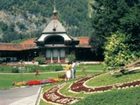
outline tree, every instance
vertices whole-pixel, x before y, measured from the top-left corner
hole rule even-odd
[[[128,42],[129,46],[131,53],[135,53],[138,57],[140,57],[140,53],[139,55],[140,49],[140,0],[92,0],[93,1],[91,4],[93,10],[92,17],[92,22],[93,34],[91,38],[91,43],[95,49],[96,52],[98,52],[98,50],[103,48],[102,46],[104,45],[107,40],[106,41],[106,37],[109,37],[114,33],[118,31],[125,34],[127,36],[125,37],[130,37],[128,41],[127,39],[127,44]],[[91,2],[91,0],[89,1]]]
[[[129,37],[124,34],[117,32],[118,33],[114,33],[109,37],[107,37],[107,42],[105,44],[105,51],[104,53],[105,57],[104,61],[105,59],[105,63],[109,68],[112,67],[110,68],[114,67],[112,68],[117,67],[124,66],[129,63],[130,63],[131,60],[135,58],[135,57],[134,53],[131,53],[129,44],[126,42],[128,41],[130,37]]]
[[[129,9],[128,13],[125,14],[124,17],[123,17],[120,19],[121,27],[122,32],[126,32],[127,34],[131,35],[131,39],[128,41],[130,41],[129,43],[131,46],[131,51],[135,51],[140,52],[140,4],[138,5],[139,4],[135,5],[131,8]]]

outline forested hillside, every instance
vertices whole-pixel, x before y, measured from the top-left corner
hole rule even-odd
[[[42,34],[41,33],[42,31],[49,21],[51,17],[53,9],[53,0],[0,0],[0,41],[3,42],[10,42],[14,40],[20,40],[31,37],[37,37]],[[56,7],[59,13],[59,17],[62,22],[67,29],[69,34],[73,36],[87,36],[91,35],[91,24],[90,20],[88,16],[88,1],[86,0],[56,0]]]

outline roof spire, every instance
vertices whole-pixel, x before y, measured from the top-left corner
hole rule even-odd
[[[56,7],[55,0],[54,0],[53,7],[54,8],[53,13],[56,13],[57,12]]]
[[[55,1],[56,0],[52,0],[54,1],[53,4],[53,10],[54,8],[53,13],[53,19],[58,19],[58,15],[57,17],[58,11],[57,13]]]

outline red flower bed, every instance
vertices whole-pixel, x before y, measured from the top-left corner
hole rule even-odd
[[[59,87],[57,86],[55,87],[54,87],[49,90],[43,94],[43,98],[48,101],[51,102],[61,104],[65,105],[63,104],[69,104],[78,99],[75,99],[77,98],[63,96],[62,94],[58,93]]]
[[[74,82],[71,86],[71,90],[76,92],[85,91],[86,92],[94,90],[92,88],[88,88],[83,85],[85,81],[86,81],[91,78],[93,77],[86,77],[82,79],[81,79],[75,83]]]
[[[29,80],[31,81],[27,81],[27,85],[31,86],[34,85],[40,85],[41,83],[41,81],[39,80]]]
[[[46,80],[40,80],[41,84],[45,84],[48,83],[48,80],[44,79]]]
[[[94,92],[105,91],[110,90],[114,88],[118,89],[119,88],[123,88],[127,87],[136,86],[140,85],[140,81],[139,80],[137,81],[125,83],[119,85],[115,84],[116,85],[105,86],[93,88],[89,88],[83,85],[88,79],[93,78],[91,77],[86,77],[76,82],[71,85],[71,90],[77,92],[82,92],[80,91],[89,92]]]
[[[104,87],[99,87],[92,89],[95,91],[103,91],[110,90],[114,87],[112,86],[102,86]]]
[[[47,79],[47,83],[53,83],[58,82],[54,79]]]
[[[139,80],[137,81],[131,82],[120,84],[122,85],[115,85],[116,88],[122,88],[134,86],[134,87],[138,85],[140,85],[140,81]]]
[[[47,79],[43,80],[33,80],[27,81],[27,85],[31,86],[34,85],[39,85],[49,83],[54,83],[59,82],[57,80],[53,79]]]
[[[44,80],[40,80],[41,84],[52,83],[54,83],[59,82],[54,79],[46,79]]]

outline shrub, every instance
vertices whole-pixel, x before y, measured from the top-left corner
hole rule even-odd
[[[46,69],[50,71],[58,71],[63,70],[63,69],[62,65],[58,64],[53,65],[55,64],[51,64],[47,66],[46,65]]]
[[[134,53],[131,52],[129,48],[129,45],[127,44],[127,40],[130,38],[128,37],[124,34],[120,33],[116,32],[118,33],[112,34],[112,36],[107,38],[107,41],[105,45],[105,53],[104,51],[105,59],[105,65],[106,63],[107,67],[111,67],[111,68],[123,66],[130,62],[131,60],[135,58]]]
[[[60,65],[56,65],[54,69],[55,71],[59,71],[63,70],[63,67]]]
[[[37,70],[44,72],[47,71],[58,71],[63,70],[63,66],[60,64],[51,64],[47,66],[30,65],[26,65],[21,67],[22,66],[13,66],[15,67],[11,66],[3,66],[5,65],[1,66],[0,67],[0,72],[8,73],[12,72],[13,73],[32,73],[36,71]]]
[[[72,53],[68,55],[67,58],[69,62],[72,62],[76,59],[75,54]]]
[[[12,69],[12,73],[19,73],[19,71],[18,67],[14,66]]]
[[[11,72],[13,71],[11,71],[13,67],[11,66],[4,65],[0,65],[0,72],[6,72],[4,73]]]
[[[36,61],[40,64],[44,64],[46,60],[45,57],[41,56],[37,57],[36,56],[35,61]]]

